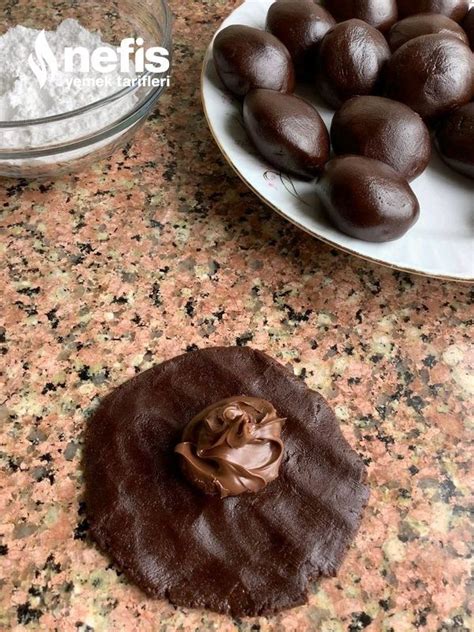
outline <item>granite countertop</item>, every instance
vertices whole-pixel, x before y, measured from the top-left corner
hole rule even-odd
[[[175,83],[132,146],[74,178],[42,183],[4,181],[0,184],[3,305],[0,332],[4,376],[0,406],[0,629],[107,631],[127,630],[314,631],[331,632],[427,630],[443,632],[468,630],[469,454],[465,446],[473,383],[469,368],[470,287],[387,270],[341,253],[309,237],[270,211],[242,184],[220,156],[204,122],[200,104],[199,78],[204,49],[220,21],[238,3],[219,0],[175,2]],[[373,493],[363,524],[338,577],[313,585],[308,605],[270,619],[234,620],[207,612],[187,611],[145,598],[90,541],[82,499],[81,442],[87,418],[103,395],[133,375],[179,353],[221,344],[253,345],[289,365],[327,398],[336,411],[346,438],[366,461]]]

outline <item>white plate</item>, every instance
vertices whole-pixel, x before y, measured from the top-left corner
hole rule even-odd
[[[239,102],[227,93],[217,76],[213,62],[211,45],[205,58],[202,79],[202,96],[205,113],[212,133],[225,158],[249,187],[267,204],[290,221],[312,235],[347,252],[398,269],[431,276],[463,281],[472,280],[474,276],[474,186],[472,181],[455,173],[444,165],[435,150],[429,169],[411,184],[421,204],[421,216],[416,226],[400,240],[383,244],[366,243],[344,235],[330,225],[319,207],[314,184],[278,172],[256,153],[243,128]],[[222,24],[221,28],[234,24],[243,24],[264,29],[267,10],[274,0],[247,0]],[[329,128],[334,112],[323,105],[312,91],[302,90],[300,94],[315,104]]]

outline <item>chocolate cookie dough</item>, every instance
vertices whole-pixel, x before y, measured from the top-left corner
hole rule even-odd
[[[469,40],[470,46],[473,51],[474,49],[474,5],[469,11],[462,23],[462,26]]]
[[[390,50],[384,36],[375,28],[358,19],[351,19],[335,26],[328,32],[321,43],[318,61],[317,83],[316,87],[320,94],[330,106],[337,108],[352,96],[374,94],[378,88],[381,73],[390,56]]]
[[[232,25],[220,31],[214,40],[213,49],[214,61],[218,75],[227,89],[237,97],[244,97],[252,88],[264,88],[285,93],[293,92],[295,85],[295,73],[293,63],[287,48],[272,34],[261,30],[243,25]]]
[[[393,53],[407,42],[420,36],[431,34],[439,33],[456,37],[466,44],[468,44],[468,39],[465,32],[458,23],[444,15],[438,14],[421,14],[408,17],[396,23],[390,30],[387,36],[387,40]]]
[[[443,159],[451,168],[460,173],[474,179],[474,101],[456,110],[446,117],[440,124],[436,132],[436,142],[440,153]]]
[[[318,185],[318,191],[322,206],[330,220],[341,232],[361,240],[372,242],[384,242],[400,238],[415,224],[419,216],[419,203],[406,179],[388,165],[372,159],[358,156],[344,156],[330,161],[326,166]]]
[[[305,76],[314,69],[316,54],[319,43],[330,28],[335,25],[335,20],[327,11],[312,0],[300,0],[296,2],[292,0],[277,0],[270,8],[267,17],[266,29],[274,35],[287,47],[294,62],[298,74]]]
[[[433,13],[442,14],[458,22],[464,18],[469,8],[469,0],[397,0],[400,17],[406,17],[412,15],[423,13]]]
[[[387,65],[385,78],[386,96],[404,103],[420,114],[425,119],[435,119],[470,101],[473,91],[474,57],[469,47],[457,38],[441,34],[430,34],[408,41],[395,52]]]
[[[314,107],[299,97],[281,94],[266,90],[256,90],[250,92],[245,99],[243,112],[244,124],[248,134],[257,149],[268,162],[279,170],[309,179],[314,178],[321,170],[329,158],[330,146],[328,131],[320,115]]]
[[[205,349],[172,359],[132,379],[107,396],[90,421],[86,434],[84,456],[87,512],[92,534],[102,549],[110,554],[126,574],[151,596],[169,599],[174,605],[209,609],[237,617],[271,614],[306,602],[310,581],[322,576],[334,576],[357,532],[369,494],[364,463],[344,439],[334,414],[321,396],[310,389],[289,370],[259,351],[239,347]],[[174,451],[190,421],[210,406],[235,395],[269,401],[280,418],[286,418],[281,434],[284,450],[278,477],[258,492],[224,498],[204,493],[181,472],[182,456]]]
[[[431,155],[431,140],[429,131],[420,116],[404,104],[385,98],[373,96],[364,96],[351,98],[336,113],[332,121],[331,138],[335,154],[357,154],[381,161],[389,165],[409,180],[416,178],[427,168]]]
[[[398,16],[397,0],[325,0],[324,5],[335,18],[339,22],[354,18],[360,19],[383,32],[387,31],[397,20]]]

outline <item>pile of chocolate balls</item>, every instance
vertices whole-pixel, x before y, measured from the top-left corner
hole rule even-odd
[[[426,169],[430,160],[432,136],[443,160],[453,169],[474,179],[474,9],[468,0],[326,0],[319,4],[311,0],[277,0],[269,9],[265,31],[242,25],[229,26],[216,35],[213,51],[216,70],[225,87],[243,102],[243,120],[249,137],[262,156],[278,170],[306,179],[316,178],[319,198],[328,217],[339,230],[353,237],[367,241],[382,242],[400,238],[416,223],[420,212],[419,202],[409,184]],[[298,82],[309,83],[324,101],[336,112],[329,132],[314,106],[294,94]]]

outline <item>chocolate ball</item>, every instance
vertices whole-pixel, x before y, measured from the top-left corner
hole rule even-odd
[[[436,143],[439,151],[443,159],[451,168],[460,173],[474,179],[474,101],[461,107],[448,115],[440,124],[436,132]]]
[[[358,19],[352,19],[336,25],[326,35],[320,45],[317,76],[317,87],[320,94],[332,107],[337,108],[344,102],[353,96],[373,94],[378,88],[381,73],[390,56],[390,50],[386,41],[382,34],[373,27]]]
[[[470,101],[473,90],[473,54],[468,46],[455,37],[439,34],[423,35],[407,42],[396,51],[387,65],[385,77],[386,96],[405,103],[426,119],[434,119]]]
[[[219,32],[215,39],[213,47],[214,60],[219,77],[228,90],[238,97],[243,97],[253,88],[264,88],[288,94],[294,90],[295,84],[294,67],[289,53],[285,46],[273,35],[264,31],[243,25],[232,25]]]
[[[398,19],[398,10],[396,0],[325,0],[325,6],[328,10],[336,19],[339,22],[354,18],[360,19],[385,33]]]
[[[329,158],[330,145],[328,131],[321,117],[314,107],[299,97],[274,92],[267,90],[254,90],[249,93],[244,102],[244,123],[249,136],[257,149],[268,162],[278,169],[305,178],[313,178],[318,174]]]
[[[379,161],[359,156],[345,156],[334,159],[327,163],[318,185],[318,192],[322,206],[330,220],[339,230],[348,235],[368,242],[383,242],[397,239],[404,235],[416,222],[419,216],[419,203],[406,179],[391,167]]]
[[[472,7],[462,22],[462,26],[469,40],[470,46],[473,51],[474,49],[474,7]]]
[[[393,53],[404,44],[409,41],[423,35],[439,33],[454,36],[458,38],[466,44],[468,44],[468,39],[466,34],[459,24],[444,15],[438,14],[421,14],[408,17],[396,23],[390,30],[387,36],[387,40]]]
[[[335,25],[335,20],[327,11],[312,0],[300,0],[296,2],[292,0],[277,0],[270,8],[267,17],[267,23],[266,28],[284,44],[289,51],[299,75],[304,75],[307,69],[312,69],[318,45],[330,28]]]
[[[409,180],[416,178],[427,168],[431,155],[431,141],[428,129],[419,115],[405,105],[389,99],[375,96],[353,97],[343,105],[334,116],[331,129],[331,140],[336,154],[355,154],[378,160],[392,167]]]
[[[398,4],[399,14],[401,18],[422,13],[429,13],[442,14],[458,22],[464,18],[469,8],[469,0],[397,0]]]

